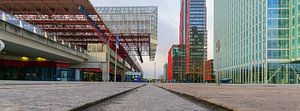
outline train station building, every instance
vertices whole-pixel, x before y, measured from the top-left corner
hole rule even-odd
[[[0,54],[0,80],[46,80],[53,81],[60,80],[67,81],[65,80],[79,81],[83,80],[90,81],[113,81],[115,68],[117,73],[117,81],[125,81],[125,72],[139,72],[143,75],[143,71],[140,65],[143,61],[142,56],[149,56],[150,60],[154,60],[157,44],[157,7],[102,7],[94,7],[89,0],[49,0],[45,1],[27,0],[1,0],[0,15],[0,39],[5,45]],[[109,15],[113,10],[119,10],[112,15]],[[107,19],[108,17],[115,19]],[[119,18],[121,17],[129,17],[127,18]]]

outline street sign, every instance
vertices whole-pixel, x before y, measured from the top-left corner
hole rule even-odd
[[[2,51],[5,47],[5,45],[3,41],[1,39],[0,42],[0,51]]]
[[[120,40],[118,34],[116,37],[116,47],[119,48]]]

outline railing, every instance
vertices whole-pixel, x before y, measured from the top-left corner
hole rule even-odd
[[[59,42],[57,42],[56,37],[55,35],[49,34],[43,30],[27,22],[20,20],[17,18],[0,10],[0,29],[10,32],[35,41],[45,44],[49,46],[54,47],[60,50],[62,50],[69,53],[83,57],[87,57],[87,51],[84,49],[80,47],[74,46],[76,45],[71,45],[71,43],[62,41],[61,43]]]

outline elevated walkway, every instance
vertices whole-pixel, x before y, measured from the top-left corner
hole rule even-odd
[[[5,43],[5,47],[2,54],[8,57],[20,57],[24,56],[29,57],[42,57],[48,59],[46,60],[55,61],[73,63],[79,63],[83,62],[88,59],[88,55],[86,50],[80,48],[75,46],[73,46],[69,43],[64,42],[60,43],[56,41],[56,37],[51,35],[44,31],[24,21],[18,19],[0,10],[0,39]]]

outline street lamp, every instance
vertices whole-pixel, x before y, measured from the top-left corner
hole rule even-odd
[[[116,50],[115,59],[115,63],[114,76],[114,82],[117,82],[116,78],[117,74],[116,75],[117,71],[117,63],[118,55],[119,41],[119,35],[116,35]]]
[[[156,79],[156,61],[154,61],[154,76],[155,84],[157,82]]]

